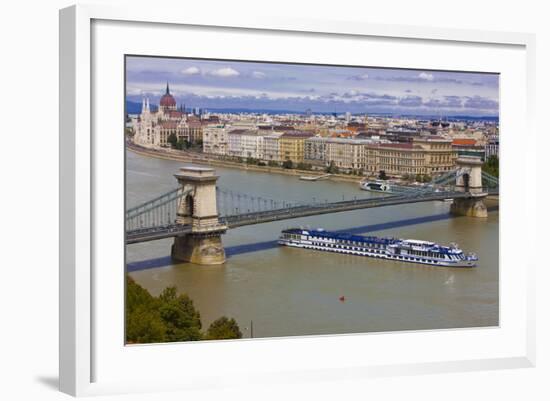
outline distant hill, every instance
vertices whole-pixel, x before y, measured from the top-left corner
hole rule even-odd
[[[258,109],[238,108],[207,108],[208,112],[229,113],[233,113],[237,114],[242,113],[273,114],[304,114],[305,111]],[[444,118],[450,121],[468,120],[469,121],[488,121],[499,122],[499,116],[474,116],[450,115]],[[366,113],[371,116],[400,117],[407,117],[421,119],[439,119],[442,117],[438,115],[415,115],[388,113]],[[126,113],[131,114],[140,114],[142,106],[140,102],[136,102],[128,100],[126,102]],[[315,112],[314,110],[313,114],[328,115],[335,114],[332,112]],[[159,107],[150,103],[151,111],[156,111]],[[336,113],[340,115],[344,113]]]
[[[142,106],[141,102],[136,102],[128,100],[126,102],[126,113],[129,114],[140,114],[141,112]],[[156,111],[158,107],[155,105],[150,104],[150,107],[151,111]]]

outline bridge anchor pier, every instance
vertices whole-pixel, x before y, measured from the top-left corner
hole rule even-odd
[[[217,265],[225,263],[225,253],[220,236],[226,231],[227,226],[219,221],[216,198],[216,182],[218,178],[212,168],[189,165],[181,168],[175,176],[187,196],[181,200],[178,209],[176,223],[191,226],[191,233],[184,236],[175,237],[171,253],[173,259],[203,265]]]
[[[484,200],[488,193],[483,193],[482,174],[482,162],[480,158],[471,156],[462,156],[456,161],[459,168],[456,178],[456,189],[467,194],[465,198],[455,198],[451,206],[450,211],[452,215],[475,217],[486,218],[488,215],[486,206]]]
[[[225,263],[226,258],[221,238],[221,233],[200,234],[190,234],[185,236],[175,237],[171,252],[172,260],[180,261],[203,265],[217,265]]]
[[[485,194],[481,194],[478,196],[474,196],[466,198],[456,198],[451,205],[450,210],[451,214],[459,216],[463,216],[484,218],[488,217],[487,208],[484,201]]]

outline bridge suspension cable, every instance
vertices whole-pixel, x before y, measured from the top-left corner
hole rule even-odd
[[[217,194],[217,201],[218,215],[221,217],[236,216],[236,215],[268,211],[282,209],[307,204],[303,202],[282,200],[279,200],[267,198],[234,191],[221,187],[217,187],[216,196]]]
[[[142,204],[134,207],[126,211],[126,231],[145,229],[153,227],[167,226],[174,223],[177,215],[177,212],[181,199],[191,191],[185,191],[179,187]]]
[[[230,227],[237,227],[245,225],[349,210],[454,198],[469,197],[468,193],[457,191],[454,184],[460,175],[467,174],[456,169],[436,178],[426,185],[420,186],[392,185],[392,193],[382,197],[347,200],[343,197],[341,201],[316,200],[314,197],[312,202],[303,202],[271,199],[238,192],[224,188],[216,187],[216,197],[218,218]],[[193,191],[179,187],[126,211],[126,222],[127,244],[185,234],[191,231],[191,226],[176,223],[177,211],[183,198]],[[491,194],[498,194],[498,178],[482,171],[483,191]]]

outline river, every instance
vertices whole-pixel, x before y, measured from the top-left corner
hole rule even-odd
[[[497,326],[499,322],[498,257],[499,208],[493,207],[487,219],[449,216],[449,203],[439,201],[345,212],[249,226],[230,230],[222,237],[228,258],[222,266],[200,266],[187,263],[173,263],[169,257],[172,239],[127,245],[128,271],[133,279],[156,296],[166,287],[175,285],[179,291],[189,294],[200,313],[204,328],[221,315],[236,318],[244,337],[250,337],[250,322],[253,321],[253,337],[265,337]],[[358,233],[427,240],[445,244],[456,242],[464,251],[476,253],[479,257],[478,267],[471,269],[436,267],[276,246],[275,242],[281,230],[293,226],[323,227],[328,230],[348,230]],[[240,192],[272,199],[301,201],[322,200],[334,201],[377,195],[360,190],[355,183],[327,181],[305,182],[294,176],[247,171],[238,169],[216,168],[220,186]],[[126,195],[128,207],[144,202],[177,186],[174,174],[182,164],[176,161],[151,158],[127,151]]]

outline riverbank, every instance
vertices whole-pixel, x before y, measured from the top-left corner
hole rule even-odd
[[[203,153],[187,151],[181,151],[169,149],[164,150],[156,149],[149,149],[127,142],[126,145],[127,149],[137,154],[144,156],[168,160],[180,161],[184,163],[189,163],[213,166],[218,167],[232,168],[250,171],[297,176],[319,176],[327,173],[319,171],[292,169],[285,169],[280,167],[249,165],[248,164],[216,159],[209,157]],[[353,176],[340,174],[334,174],[324,179],[328,180],[359,183],[364,177]]]

